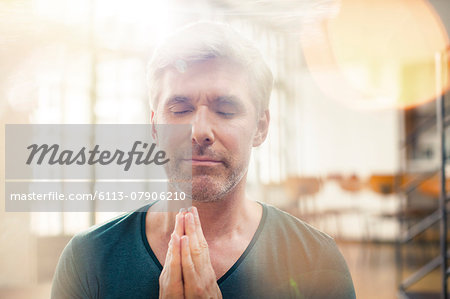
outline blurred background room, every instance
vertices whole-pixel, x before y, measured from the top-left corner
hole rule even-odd
[[[447,288],[447,225],[446,192],[450,186],[450,179],[446,160],[450,153],[450,108],[449,83],[450,49],[448,35],[450,28],[450,0],[445,0],[190,0],[1,0],[0,5],[0,117],[1,123],[0,154],[0,298],[49,298],[52,278],[61,251],[74,234],[113,217],[114,213],[97,212],[33,213],[5,212],[5,124],[149,124],[150,114],[146,84],[146,64],[158,42],[177,27],[198,20],[212,20],[228,23],[256,42],[274,73],[275,84],[271,100],[271,125],[268,138],[263,146],[254,150],[248,177],[248,193],[251,198],[272,204],[304,220],[335,238],[349,266],[358,298],[443,298]]]

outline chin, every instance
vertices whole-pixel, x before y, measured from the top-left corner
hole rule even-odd
[[[221,178],[216,177],[212,176],[203,175],[193,177],[192,182],[192,200],[198,202],[217,202],[223,199],[225,195],[229,192],[229,182]]]
[[[212,182],[208,180],[202,179],[201,182],[197,181],[198,180],[193,180],[192,185],[192,200],[198,202],[216,202],[220,200],[222,193],[217,183]]]

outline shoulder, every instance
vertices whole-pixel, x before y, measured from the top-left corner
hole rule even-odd
[[[86,245],[89,243],[96,244],[94,243],[101,242],[104,246],[109,243],[114,242],[118,239],[124,234],[129,234],[139,228],[141,222],[141,218],[143,214],[138,210],[136,211],[130,212],[117,216],[114,218],[107,221],[107,222],[95,225],[90,228],[89,229],[75,235],[72,240],[73,246]]]
[[[327,234],[317,229],[311,225],[286,212],[267,204],[262,204],[266,207],[267,215],[266,223],[268,230],[275,232],[288,239],[292,239],[293,242],[298,241],[302,243],[305,243],[311,246],[330,246],[335,244],[334,239]]]
[[[129,249],[142,243],[140,241],[142,237],[142,217],[145,217],[145,212],[148,207],[142,207],[140,209],[120,215],[104,223],[96,225],[85,231],[79,233],[74,236],[67,245],[62,254],[61,259],[66,258],[65,251],[69,254],[75,263],[84,268],[91,268],[101,264],[102,260],[113,254]]]
[[[116,250],[123,244],[129,244],[128,240],[140,237],[140,229],[142,213],[135,211],[120,215],[104,223],[93,226],[87,230],[86,230],[75,235],[69,242],[64,250],[60,259],[67,259],[68,257],[81,268],[91,268],[101,260],[104,253],[111,252],[112,249]]]
[[[314,267],[327,261],[341,261],[346,264],[333,238],[327,234],[321,231],[309,224],[288,213],[270,205],[262,204],[266,206],[267,213],[264,230],[268,233],[273,242],[275,239],[277,244],[280,248],[286,247],[286,250],[291,250],[296,247],[295,254],[304,254],[308,261],[313,261]]]
[[[96,298],[100,291],[100,286],[108,276],[108,271],[104,270],[118,264],[109,262],[119,256],[131,251],[135,245],[143,242],[135,242],[141,238],[141,217],[146,214],[139,209],[133,212],[127,213],[116,217],[103,224],[94,226],[89,229],[74,236],[65,247],[60,257],[53,280],[52,291],[52,298]]]
[[[264,226],[264,247],[273,252],[277,252],[277,262],[290,269],[291,277],[296,277],[300,282],[301,288],[313,298],[354,298],[354,290],[351,276],[346,263],[333,238],[301,220],[275,207],[266,204],[262,204],[266,206],[267,216]],[[334,295],[329,297],[330,293]]]

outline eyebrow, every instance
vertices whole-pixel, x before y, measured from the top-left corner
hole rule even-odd
[[[220,96],[218,97],[213,101],[221,103],[240,104],[240,101],[238,97],[234,96],[230,95],[232,96]]]
[[[168,106],[179,103],[190,103],[191,101],[188,97],[177,95],[170,97],[166,103],[165,106]]]
[[[242,104],[239,98],[235,96],[231,95],[226,95],[228,96],[220,96],[216,98],[211,102],[215,103],[213,102],[220,104],[229,104],[233,105],[237,107],[241,107],[243,105]],[[168,106],[180,103],[191,103],[191,99],[189,97],[178,95],[174,95],[169,98],[166,102],[165,106]]]
[[[240,110],[244,107],[240,98],[232,95],[228,96],[220,96],[215,99],[214,102],[220,105],[221,104],[229,104],[235,107],[236,109]]]
[[[239,111],[244,111],[245,109],[241,99],[238,97],[231,95],[229,96],[222,96],[218,97],[213,101],[217,104],[215,105],[221,105],[225,104],[226,105],[230,105]]]

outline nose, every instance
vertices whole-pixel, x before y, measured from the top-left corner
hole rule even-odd
[[[215,139],[211,121],[209,115],[208,107],[199,107],[196,112],[192,122],[192,142],[200,145],[201,146],[206,146],[214,144]]]

